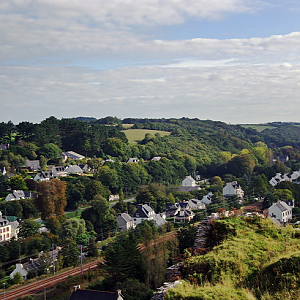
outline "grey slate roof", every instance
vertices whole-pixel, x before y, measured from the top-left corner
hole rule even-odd
[[[153,209],[148,205],[146,204],[139,204],[137,208],[137,209],[133,215],[134,218],[145,218],[149,217],[150,213],[154,213]]]
[[[282,212],[291,210],[291,206],[290,208],[286,203],[282,201],[278,201],[276,204],[276,205]]]

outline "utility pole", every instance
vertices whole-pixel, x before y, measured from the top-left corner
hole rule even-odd
[[[3,299],[6,300],[5,287],[5,283],[3,283],[3,288],[4,290],[3,295]]]
[[[81,275],[83,275],[83,266],[82,259],[83,261],[82,256],[82,245],[80,245],[80,256],[81,270]]]
[[[53,270],[53,274],[55,274],[55,266],[54,251],[54,245],[52,242],[52,260]]]
[[[19,242],[19,263],[21,263],[21,242]]]

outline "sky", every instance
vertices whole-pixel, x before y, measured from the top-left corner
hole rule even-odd
[[[122,118],[179,118],[184,117],[214,120],[233,124],[262,123],[275,121],[298,122],[300,110],[300,1],[292,0],[108,0],[0,0],[0,122],[12,121],[15,125],[23,121],[38,123],[51,116],[61,119],[81,116],[100,118],[111,116]]]

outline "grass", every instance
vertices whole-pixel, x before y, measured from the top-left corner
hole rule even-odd
[[[73,218],[77,217],[75,218],[80,218],[81,214],[86,208],[81,208],[83,209],[79,209],[75,211],[71,211],[66,213],[65,216],[66,214],[67,218]]]
[[[148,133],[152,135],[153,136],[158,133],[159,134],[162,136],[165,136],[170,135],[170,132],[154,130],[142,129],[130,129],[122,131],[125,133],[125,134],[130,144],[136,144],[140,141],[144,139],[145,135]]]
[[[188,280],[185,284],[169,292],[170,299],[190,300],[199,299],[246,299],[299,299],[300,289],[300,234],[290,226],[285,227],[278,227],[269,220],[260,218],[241,218],[237,217],[216,221],[213,227],[212,236],[223,237],[223,241],[206,254],[191,257],[185,261],[185,273]],[[275,284],[278,289],[273,289]]]
[[[258,131],[259,132],[260,132],[266,129],[273,129],[277,127],[267,125],[259,124],[238,124],[242,127],[247,128],[252,128]]]
[[[122,124],[122,126],[123,128],[128,129],[134,126],[134,124]]]

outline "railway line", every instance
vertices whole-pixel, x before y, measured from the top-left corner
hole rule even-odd
[[[2,295],[0,299],[10,300],[14,300],[18,298],[19,297],[31,294],[40,291],[47,288],[52,287],[61,282],[66,280],[69,276],[75,276],[80,274],[81,272],[81,266],[80,266],[70,270],[66,271],[38,281],[25,285],[13,290],[8,290],[2,293]],[[96,260],[98,261],[91,262],[86,264],[82,266],[83,272],[83,273],[88,271],[88,270],[97,268],[99,262],[103,261],[101,260]]]

